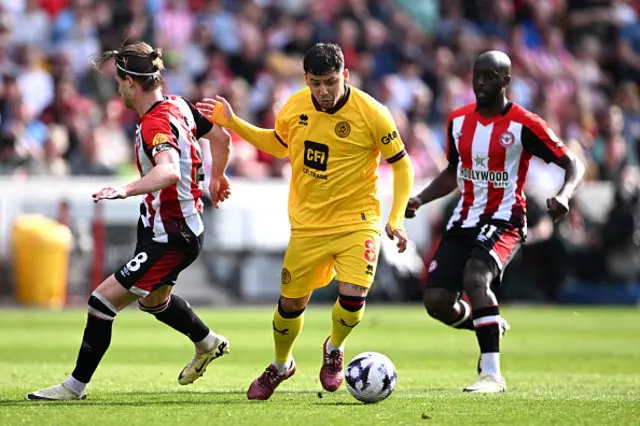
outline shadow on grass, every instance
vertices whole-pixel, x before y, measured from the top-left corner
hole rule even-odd
[[[317,401],[316,400],[315,405],[332,406],[351,406],[362,405],[360,406],[367,405],[376,405],[374,404],[365,404],[361,402],[355,401],[330,401],[332,402],[324,401]]]
[[[91,407],[100,406],[119,406],[142,407],[161,405],[164,406],[177,405],[181,406],[194,405],[224,405],[243,404],[251,401],[242,401],[238,400],[222,401],[183,400],[179,401],[172,400],[136,401],[26,401],[13,401],[1,400],[0,406],[5,407],[19,407],[23,408],[29,405],[37,405],[41,408],[47,406],[53,408],[63,406]]]
[[[209,395],[216,395],[220,396],[231,395],[241,395],[246,398],[247,390],[230,390],[218,391],[196,390],[178,390],[176,391],[161,391],[157,392],[149,391],[132,391],[128,392],[106,393],[106,395],[114,395],[112,396],[123,395],[155,396],[164,395],[168,396],[175,395],[192,395],[196,396]],[[302,395],[307,394],[311,395],[317,393],[312,391],[304,390],[297,391],[285,390],[277,391],[276,395],[281,395],[285,394],[294,395]]]
[[[91,399],[82,401],[50,401],[42,400],[36,401],[21,399],[10,399],[0,400],[0,407],[24,407],[30,405],[46,406],[48,405],[52,407],[61,406],[142,406],[169,405],[231,405],[235,404],[260,403],[260,401],[251,401],[246,398],[246,391],[190,391],[182,390],[173,392],[162,391],[158,392],[137,392],[133,391],[129,392],[100,393],[96,400]],[[309,391],[279,391],[278,395],[312,395],[313,393]],[[121,401],[122,397],[142,397],[135,400]],[[225,396],[234,396],[234,399],[217,399],[214,397],[223,397]],[[175,397],[180,396],[180,400],[170,399],[166,397]],[[211,398],[205,400],[201,397],[211,396]],[[237,400],[238,395],[243,397]],[[162,396],[164,399],[157,399]],[[187,398],[190,396],[194,398]],[[108,400],[112,398],[115,400]]]

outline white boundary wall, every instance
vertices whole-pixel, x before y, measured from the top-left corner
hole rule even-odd
[[[246,249],[276,251],[285,249],[290,234],[287,210],[288,182],[277,180],[257,182],[239,179],[232,179],[232,198],[226,201],[216,213],[214,221],[205,226],[213,226],[218,238],[219,249],[239,250]],[[53,218],[58,217],[58,207],[61,200],[68,199],[71,210],[71,216],[75,222],[90,226],[94,205],[90,194],[104,186],[126,183],[117,179],[91,178],[51,178],[23,180],[0,179],[0,259],[6,259],[10,249],[10,233],[13,220],[22,213],[40,213]],[[610,182],[585,183],[580,191],[578,200],[589,215],[598,219],[604,219],[613,196]],[[135,224],[139,213],[139,196],[128,199],[104,202],[105,221],[109,223]],[[405,221],[411,239],[419,246],[423,246],[429,239],[427,221],[439,215],[442,204],[442,199],[421,210],[417,219]],[[392,182],[382,182],[381,189],[384,218],[388,213],[392,198]],[[555,188],[536,188],[537,195],[543,198],[554,194]],[[415,192],[424,187],[427,182],[416,182]]]

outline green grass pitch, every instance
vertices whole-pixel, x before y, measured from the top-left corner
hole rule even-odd
[[[419,306],[386,307],[370,304],[364,319],[347,342],[346,361],[363,351],[379,351],[391,357],[398,371],[398,382],[395,392],[380,404],[364,405],[351,398],[344,386],[338,392],[319,398],[320,347],[330,328],[331,307],[314,305],[307,310],[304,329],[294,351],[299,372],[290,380],[282,384],[269,402],[247,401],[246,389],[272,359],[271,308],[196,309],[208,324],[231,340],[231,354],[212,363],[205,376],[186,388],[176,383],[179,372],[192,357],[193,346],[187,339],[142,312],[129,308],[116,319],[111,347],[89,387],[87,400],[68,403],[29,402],[22,399],[28,391],[62,382],[72,370],[85,321],[85,311],[0,310],[0,425],[91,425],[323,425],[625,425],[640,424],[640,312],[636,309],[611,309],[576,307],[505,307],[502,313],[512,326],[502,344],[503,371],[509,387],[503,395],[462,394],[461,388],[474,382],[478,348],[473,332],[452,330],[429,319]]]

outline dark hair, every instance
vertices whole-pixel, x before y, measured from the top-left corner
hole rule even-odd
[[[337,44],[329,43],[317,43],[307,52],[304,58],[303,63],[304,72],[308,74],[319,75],[323,75],[342,71],[344,68],[344,55],[342,49]]]
[[[140,83],[144,91],[151,91],[162,86],[163,82],[161,72],[164,68],[161,49],[155,49],[145,42],[137,42],[123,45],[117,50],[106,51],[96,55],[92,62],[95,68],[99,70],[108,61],[113,59],[115,61],[117,74],[122,80],[129,76],[134,80]]]

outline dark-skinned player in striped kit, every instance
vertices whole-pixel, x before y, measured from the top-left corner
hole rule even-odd
[[[526,237],[526,200],[523,190],[531,157],[536,156],[549,163],[553,162],[565,170],[564,182],[557,195],[547,200],[548,212],[556,222],[568,214],[570,200],[584,177],[584,166],[558,138],[543,119],[508,99],[506,94],[511,78],[511,61],[504,52],[490,51],[477,56],[473,70],[473,86],[476,102],[454,110],[448,120],[447,167],[417,196],[409,200],[405,214],[406,218],[413,218],[421,206],[459,189],[461,198],[447,225],[447,229],[429,266],[429,277],[424,293],[424,304],[430,316],[454,328],[475,330],[481,353],[478,365],[479,378],[473,385],[464,388],[464,392],[492,393],[506,391],[506,382],[500,370],[500,345],[502,336],[509,326],[502,317],[492,287],[499,286],[504,269]],[[459,298],[465,291],[470,304]]]

